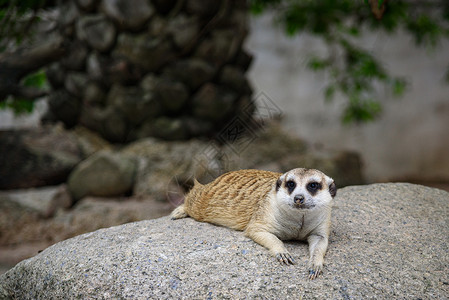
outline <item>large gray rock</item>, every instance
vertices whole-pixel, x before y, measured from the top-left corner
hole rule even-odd
[[[42,218],[42,209],[33,203],[27,203],[19,207],[16,203],[0,198],[0,274],[11,268],[20,261],[32,257],[40,251],[58,242],[77,235],[103,228],[135,221],[152,219],[165,216],[173,209],[173,205],[167,202],[157,201],[150,197],[128,198],[121,197],[113,198],[86,197],[77,202],[72,209],[62,209],[60,201],[56,203],[59,207],[51,218]],[[33,197],[41,198],[45,196],[42,192]],[[55,194],[46,193],[56,199]],[[68,195],[59,194],[59,197]],[[37,202],[46,202],[41,199]]]
[[[288,242],[286,246],[298,263],[294,266],[284,266],[268,255],[267,250],[247,238],[240,232],[188,219],[173,221],[168,218],[133,223],[85,234],[57,244],[28,260],[22,262],[0,277],[0,298],[29,299],[82,298],[124,298],[128,299],[169,298],[197,298],[220,299],[224,298],[305,299],[365,299],[369,298],[398,299],[428,298],[445,299],[449,293],[449,245],[448,241],[449,231],[449,193],[440,190],[409,184],[376,184],[378,185],[349,187],[339,191],[334,204],[332,232],[323,275],[314,281],[307,280],[307,267],[308,253],[306,243]]]

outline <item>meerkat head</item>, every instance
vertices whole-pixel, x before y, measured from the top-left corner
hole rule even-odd
[[[280,201],[292,207],[300,209],[310,209],[329,204],[336,195],[336,187],[334,180],[320,171],[313,169],[296,168],[285,173],[279,177],[276,183],[276,193],[278,201]]]

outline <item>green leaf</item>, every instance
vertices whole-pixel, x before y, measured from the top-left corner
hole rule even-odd
[[[394,96],[398,97],[403,95],[404,92],[407,85],[407,83],[404,79],[400,78],[395,78],[393,81],[392,85],[393,91],[392,91]]]
[[[419,45],[426,43],[430,43],[432,46],[436,45],[439,38],[443,31],[442,28],[427,15],[421,15],[415,20],[410,20],[407,27],[412,34],[414,34],[416,43]]]
[[[336,89],[334,85],[331,85],[327,86],[324,92],[325,100],[329,102],[330,101],[332,100],[335,94]]]
[[[346,124],[354,122],[359,123],[364,123],[375,120],[380,114],[382,110],[381,104],[379,102],[367,99],[363,100],[356,97],[352,97],[350,103],[344,111],[342,121]]]
[[[46,74],[44,70],[40,70],[35,73],[30,74],[25,77],[22,81],[23,86],[42,88],[43,89],[47,87],[47,81]]]
[[[0,103],[0,109],[5,109],[7,108],[12,109],[15,115],[28,114],[32,112],[34,108],[34,101],[32,100],[20,98],[11,98],[7,100]]]
[[[310,69],[315,71],[322,70],[328,67],[329,66],[329,62],[327,60],[315,57],[312,57],[308,62],[307,67]]]
[[[378,9],[380,9],[385,1],[386,0],[378,0]]]

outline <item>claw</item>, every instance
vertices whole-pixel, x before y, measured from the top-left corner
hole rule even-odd
[[[288,253],[280,253],[276,254],[276,258],[282,263],[287,265],[291,265],[295,264],[295,262],[292,256],[287,252]]]
[[[308,278],[311,280],[313,280],[317,278],[319,274],[323,273],[321,272],[321,268],[318,267],[314,269],[309,269],[309,274]]]

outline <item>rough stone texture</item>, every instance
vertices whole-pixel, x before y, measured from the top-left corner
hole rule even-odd
[[[82,126],[78,126],[71,131],[75,134],[84,157],[87,157],[101,150],[112,150],[112,146],[108,142],[103,139],[96,133]]]
[[[130,124],[141,124],[144,120],[152,117],[160,113],[160,106],[155,94],[150,91],[146,92],[138,87],[125,87],[117,85],[114,85],[111,89],[107,100],[109,105],[121,113]]]
[[[143,33],[135,34],[123,33],[118,36],[117,46],[113,55],[116,57],[124,57],[132,63],[140,66],[146,71],[155,71],[172,59],[174,55],[170,55],[171,49],[170,41],[158,37],[154,37],[146,32]]]
[[[138,162],[138,167],[133,191],[135,195],[150,195],[159,200],[168,200],[178,205],[182,198],[184,190],[193,184],[194,177],[202,182],[209,181],[218,176],[223,169],[222,163],[219,159],[218,154],[214,148],[210,148],[208,143],[196,140],[192,140],[188,142],[172,142],[162,141],[151,138],[147,138],[133,143],[121,150],[121,155],[131,157]]]
[[[111,22],[105,17],[100,15],[94,15],[90,16],[83,16],[78,20],[76,30],[78,39],[86,42],[93,48],[101,52],[109,50],[115,41],[116,36],[116,32],[115,28]]]
[[[149,1],[145,0],[102,0],[102,8],[106,15],[116,21],[119,26],[126,29],[130,29],[134,30],[139,29],[143,26],[154,13],[154,10]]]
[[[66,53],[61,60],[48,66],[47,75],[52,88],[49,99],[49,111],[42,119],[46,122],[63,122],[68,129],[79,124],[97,132],[108,141],[116,143],[127,143],[140,138],[153,137],[169,140],[186,140],[198,137],[211,137],[219,131],[236,115],[250,119],[252,110],[241,111],[248,106],[255,107],[251,96],[252,90],[245,76],[251,60],[243,48],[243,42],[247,34],[247,4],[236,1],[214,1],[136,0],[70,0],[59,3],[59,18],[54,30],[63,36]]]
[[[209,83],[203,85],[199,90],[193,97],[193,112],[194,116],[211,121],[216,120],[221,120],[228,116],[232,111],[233,106],[237,100],[236,94],[222,88],[219,88],[215,85]]]
[[[101,151],[94,154],[79,164],[75,168],[71,173],[68,179],[68,188],[72,196],[77,200],[82,198],[88,195],[93,196],[119,196],[131,190],[133,185],[136,171],[136,165],[135,160],[110,151]]]
[[[215,69],[208,63],[204,61],[194,58],[190,59],[182,60],[176,62],[164,69],[164,73],[166,76],[175,78],[180,80],[189,86],[190,90],[195,90],[205,83],[212,79],[215,74]]]
[[[43,117],[44,121],[51,120],[55,121],[58,120],[64,123],[66,127],[70,128],[74,126],[78,123],[79,116],[81,112],[81,103],[79,99],[72,95],[65,89],[60,89],[53,92],[49,97],[48,103],[49,105],[49,110],[47,114]],[[66,83],[64,81],[64,86]]]
[[[24,214],[29,212],[36,213],[43,218],[47,218],[53,215],[59,208],[68,208],[72,203],[71,197],[68,193],[65,185],[57,187],[44,187],[36,189],[5,191],[0,191],[0,206],[2,210],[13,209],[18,214]]]
[[[0,189],[11,189],[35,187],[47,185],[54,185],[64,182],[72,168],[82,159],[82,154],[80,150],[75,136],[59,127],[45,127],[40,129],[30,130],[0,131]]]
[[[26,242],[32,242],[46,240],[46,236],[47,232],[41,228],[38,224],[50,219],[56,215],[59,210],[68,208],[72,203],[71,198],[65,186],[66,185],[6,192],[0,192],[0,246],[7,245],[13,245]]]
[[[41,218],[37,212],[12,209],[5,209],[4,205],[0,210],[0,275],[22,260],[32,257],[40,251],[57,242],[80,234],[96,230],[100,228],[108,227],[134,221],[157,218],[168,214],[174,206],[166,202],[157,201],[149,197],[115,198],[104,198],[86,197],[76,203],[71,210],[58,209],[52,218]]]
[[[173,221],[168,218],[133,223],[101,230],[58,243],[32,258],[22,262],[0,277],[0,297],[6,298],[37,299],[60,298],[198,298],[219,299],[226,298],[313,299],[422,298],[446,299],[449,292],[449,246],[448,242],[449,230],[447,219],[449,212],[449,193],[440,190],[409,184],[376,184],[378,185],[348,187],[339,191],[334,204],[332,232],[323,275],[313,282],[306,279],[308,254],[306,243],[288,242],[287,247],[298,263],[294,266],[284,266],[268,255],[267,250],[246,238],[239,232],[188,219]]]

